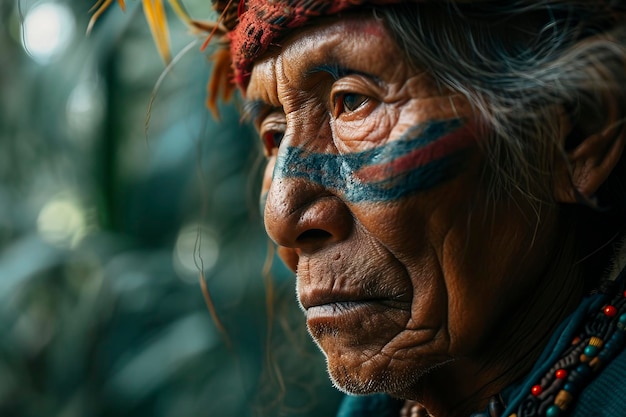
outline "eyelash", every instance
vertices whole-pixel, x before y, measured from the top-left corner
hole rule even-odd
[[[259,129],[265,155],[268,157],[275,155],[276,151],[279,147],[283,139],[285,125],[284,116],[279,116],[273,111],[268,115],[264,116]],[[369,103],[372,99],[368,95],[352,92],[343,92],[339,91],[331,96],[332,112],[334,117],[339,118],[342,114],[351,115]],[[353,116],[359,117],[358,113]]]
[[[274,150],[278,148],[284,136],[284,132],[276,130],[269,130],[262,133],[262,139],[266,156],[271,156]]]
[[[338,117],[344,113],[351,113],[357,110],[369,101],[371,99],[367,96],[362,94],[356,93],[338,93],[332,98],[333,104],[333,111],[334,117]],[[360,101],[355,107],[353,102],[353,108],[350,109],[351,105],[346,105],[346,97],[358,97]]]

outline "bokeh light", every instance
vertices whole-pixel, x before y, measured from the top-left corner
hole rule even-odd
[[[241,125],[236,103],[220,105],[222,124],[214,123],[204,103],[210,68],[199,46],[193,46],[165,78],[155,98],[152,90],[164,70],[142,12],[142,1],[127,1],[124,14],[114,0],[89,37],[84,35],[97,0],[0,0],[0,51],[0,249],[0,345],[0,416],[190,417],[207,416],[309,417],[333,415],[341,396],[329,384],[322,356],[308,337],[293,291],[293,276],[277,260],[266,274],[262,271],[268,249],[254,202],[251,177],[257,170],[256,140],[251,126]],[[184,6],[193,17],[215,21],[206,0],[183,0]],[[171,33],[173,50],[178,51],[193,39],[179,21]],[[209,309],[198,279],[202,270],[213,310]]]
[[[77,84],[72,91],[67,102],[66,113],[68,125],[75,137],[83,140],[94,137],[97,130],[101,125],[104,115],[106,98],[104,95],[102,83],[97,79],[86,79]]]
[[[36,61],[43,64],[48,63],[51,59],[65,50],[71,41],[74,33],[75,24],[73,16],[69,9],[65,5],[49,2],[38,5],[29,10],[24,19],[22,26],[22,41],[25,51]]]
[[[219,251],[219,247],[214,232],[207,227],[200,224],[195,223],[186,226],[181,229],[176,240],[174,252],[174,264],[179,277],[185,281],[196,283],[200,269],[205,273],[211,270],[215,265],[218,259]]]
[[[56,246],[67,247],[74,247],[86,235],[87,229],[87,223],[84,209],[71,197],[57,197],[46,203],[41,210],[38,217],[38,231],[43,240]]]

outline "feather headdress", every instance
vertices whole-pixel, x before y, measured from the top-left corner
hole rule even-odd
[[[275,43],[288,32],[309,23],[313,19],[367,6],[376,6],[406,2],[442,2],[475,4],[488,2],[499,4],[498,0],[212,0],[213,8],[220,14],[217,22],[208,22],[191,19],[186,12],[179,0],[168,0],[168,4],[192,31],[205,33],[206,37],[202,50],[212,41],[219,40],[218,47],[212,56],[214,63],[211,80],[208,85],[208,106],[215,114],[218,97],[228,99],[236,86],[245,91],[254,61],[262,55],[270,45]],[[161,57],[168,63],[171,58],[168,27],[166,17],[164,0],[142,0],[144,14]],[[88,31],[92,28],[98,17],[112,4],[114,0],[98,0],[93,9],[94,13],[89,24]],[[608,3],[620,3],[624,0],[576,0],[606,7],[615,8]],[[125,0],[117,0],[119,7],[125,9]],[[565,4],[573,0],[553,0]],[[520,0],[532,3],[538,0]]]

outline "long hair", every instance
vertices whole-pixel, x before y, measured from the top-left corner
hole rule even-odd
[[[409,4],[381,8],[379,12],[384,18],[392,34],[413,64],[430,72],[436,80],[467,97],[488,128],[493,138],[487,148],[492,167],[496,170],[493,190],[499,193],[518,189],[531,199],[546,200],[551,193],[551,167],[556,155],[577,144],[576,134],[570,135],[566,144],[559,143],[565,128],[576,132],[579,124],[591,115],[606,117],[605,124],[615,126],[616,132],[624,127],[626,108],[626,2],[619,6],[599,0],[537,0],[533,1],[478,1],[468,5],[447,3]]]
[[[406,4],[377,8],[374,13],[382,18],[408,60],[414,66],[430,73],[436,82],[465,96],[484,125],[486,164],[489,197],[495,199],[520,195],[535,208],[539,220],[542,204],[553,204],[554,164],[557,158],[567,158],[566,153],[592,133],[590,129],[610,129],[615,136],[626,134],[626,1],[580,0],[482,1],[465,4],[448,3]],[[609,243],[626,230],[626,157],[623,157],[611,176],[597,193],[597,204],[562,206],[568,238],[579,242],[573,261],[587,260],[585,268],[594,270],[597,279],[597,265],[605,265],[613,250]]]

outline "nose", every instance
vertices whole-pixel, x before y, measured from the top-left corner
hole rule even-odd
[[[308,254],[319,250],[326,246],[344,240],[350,235],[353,225],[353,218],[349,209],[341,199],[331,193],[322,186],[302,177],[295,178],[282,177],[274,179],[268,191],[264,214],[265,228],[271,239],[283,248],[295,249],[296,253]],[[293,252],[291,262],[286,262],[293,267]]]

